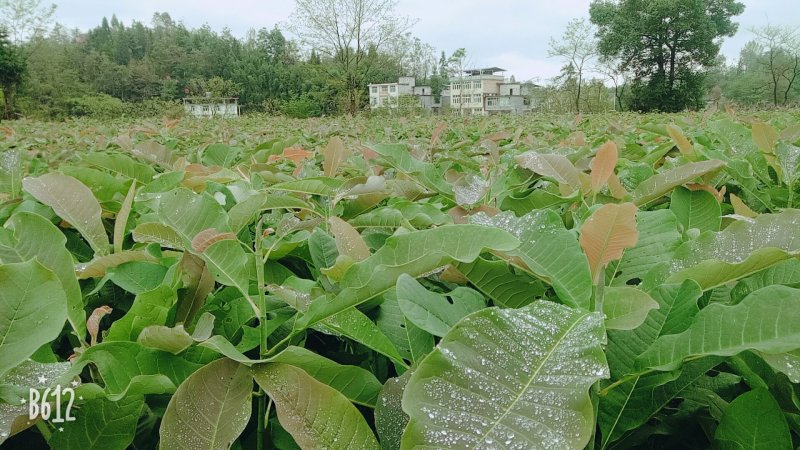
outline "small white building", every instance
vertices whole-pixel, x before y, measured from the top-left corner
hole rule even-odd
[[[517,82],[513,78],[507,78],[502,74],[506,70],[496,67],[473,69],[464,71],[462,76],[454,80],[442,94],[442,107],[448,106],[463,115],[482,115],[502,113],[512,113],[516,114],[531,111],[531,105],[527,86]]]
[[[431,86],[416,86],[414,77],[399,77],[398,82],[392,83],[368,84],[370,103],[370,108],[384,108],[382,107],[396,108],[400,106],[413,107],[420,107],[424,109],[431,109],[433,106],[433,94]]]
[[[225,118],[234,117],[238,117],[240,113],[238,102],[238,98],[234,97],[208,97],[189,97],[183,99],[184,109],[186,113],[195,117],[220,117]]]

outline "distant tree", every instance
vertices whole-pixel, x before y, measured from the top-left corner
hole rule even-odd
[[[591,22],[598,27],[599,53],[605,57],[619,59],[622,70],[630,70],[634,76],[632,84],[632,103],[635,109],[645,110],[678,111],[690,107],[697,107],[702,103],[704,71],[713,66],[721,44],[721,38],[734,35],[738,26],[730,19],[744,11],[744,5],[734,0],[594,0],[590,7]]]
[[[597,54],[597,44],[595,36],[596,30],[592,24],[582,18],[570,20],[565,31],[558,41],[551,37],[548,53],[550,57],[560,57],[575,72],[576,84],[574,103],[576,111],[580,112],[581,94],[581,89],[588,64]]]
[[[0,27],[5,28],[12,43],[17,44],[44,35],[49,29],[52,24],[56,8],[55,4],[48,5],[43,5],[41,0],[0,0]]]
[[[756,36],[756,42],[760,47],[762,53],[758,59],[758,63],[762,66],[768,77],[768,83],[772,98],[773,105],[777,106],[781,103],[786,104],[800,73],[800,40],[797,34],[797,30],[792,28],[768,24],[762,27],[751,30]]]
[[[3,118],[10,119],[11,107],[14,93],[18,85],[22,82],[26,67],[24,60],[17,47],[12,45],[5,30],[0,27],[0,87],[2,90],[4,102],[3,113]]]
[[[327,57],[332,63],[330,67],[322,66],[329,76],[338,82],[345,94],[344,104],[346,112],[353,114],[360,108],[362,92],[376,59],[370,57],[370,50],[379,51],[389,41],[404,33],[412,24],[411,20],[396,13],[397,0],[296,0],[296,6],[291,19],[290,29],[300,38],[302,43]]]

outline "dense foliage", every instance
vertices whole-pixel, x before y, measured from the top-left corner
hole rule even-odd
[[[500,117],[445,120],[368,118],[295,120],[254,116],[230,121],[169,120],[131,124],[82,120],[59,124],[19,121],[0,129],[0,385],[0,441],[11,448],[103,449],[146,448],[410,449],[415,448],[749,448],[754,441],[778,449],[794,449],[800,441],[798,394],[800,337],[800,212],[796,209],[800,169],[800,115],[794,112],[734,116],[729,114],[674,116]],[[40,395],[57,386],[75,386],[70,423],[29,417],[30,388]]]
[[[721,38],[734,35],[738,27],[731,19],[744,11],[744,5],[734,0],[674,0],[664,1],[630,0],[597,0],[592,3],[590,9],[591,20],[598,28],[598,50],[603,55],[620,61],[621,68],[632,72],[631,109],[641,111],[659,111],[674,112],[702,106],[704,96],[702,79],[705,70],[714,65],[721,45]]]

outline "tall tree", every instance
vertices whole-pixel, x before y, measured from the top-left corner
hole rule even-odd
[[[734,0],[594,0],[590,7],[591,22],[598,27],[599,51],[602,56],[616,58],[621,61],[621,69],[631,71],[634,75],[632,94],[632,107],[642,110],[680,111],[688,107],[698,107],[702,100],[703,72],[714,65],[723,37],[732,36],[739,26],[730,19],[744,11],[744,5]]]
[[[3,96],[3,118],[8,119],[11,113],[10,107],[16,87],[21,83],[26,68],[24,60],[18,48],[12,45],[8,37],[8,33],[4,29],[0,28],[0,86]]]
[[[404,33],[412,24],[411,19],[396,14],[396,0],[296,0],[296,6],[291,19],[290,29],[300,38],[302,43],[315,50],[330,59],[333,64],[329,71],[324,65],[330,76],[339,82],[345,94],[345,110],[349,113],[355,113],[361,106],[361,95],[375,59],[370,57],[370,53],[378,51],[390,40]]]
[[[17,44],[44,35],[52,24],[52,20],[56,10],[56,4],[47,5],[43,5],[41,0],[0,0],[0,27],[5,28],[12,43]]]
[[[787,103],[791,92],[800,72],[800,43],[795,29],[787,27],[768,24],[762,27],[751,30],[756,36],[756,42],[760,47],[762,53],[758,59],[758,64],[762,66],[768,77],[768,82],[772,101],[775,106]]]
[[[571,66],[576,78],[576,86],[574,98],[575,111],[580,112],[581,89],[585,72],[589,63],[597,54],[597,44],[595,36],[596,30],[592,24],[582,18],[570,20],[565,31],[559,40],[551,37],[548,53],[550,57],[561,57],[567,66]]]

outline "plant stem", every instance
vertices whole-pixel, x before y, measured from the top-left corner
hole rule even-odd
[[[259,354],[262,359],[268,352],[267,338],[266,309],[266,299],[264,294],[265,284],[264,266],[265,262],[262,253],[263,216],[258,221],[256,228],[255,245],[254,243],[258,296],[258,302],[260,313],[258,317],[260,338],[259,349]],[[264,394],[259,397],[258,405],[257,449],[261,450],[266,448],[266,430],[265,415],[266,411],[267,393],[260,388],[258,389]]]

